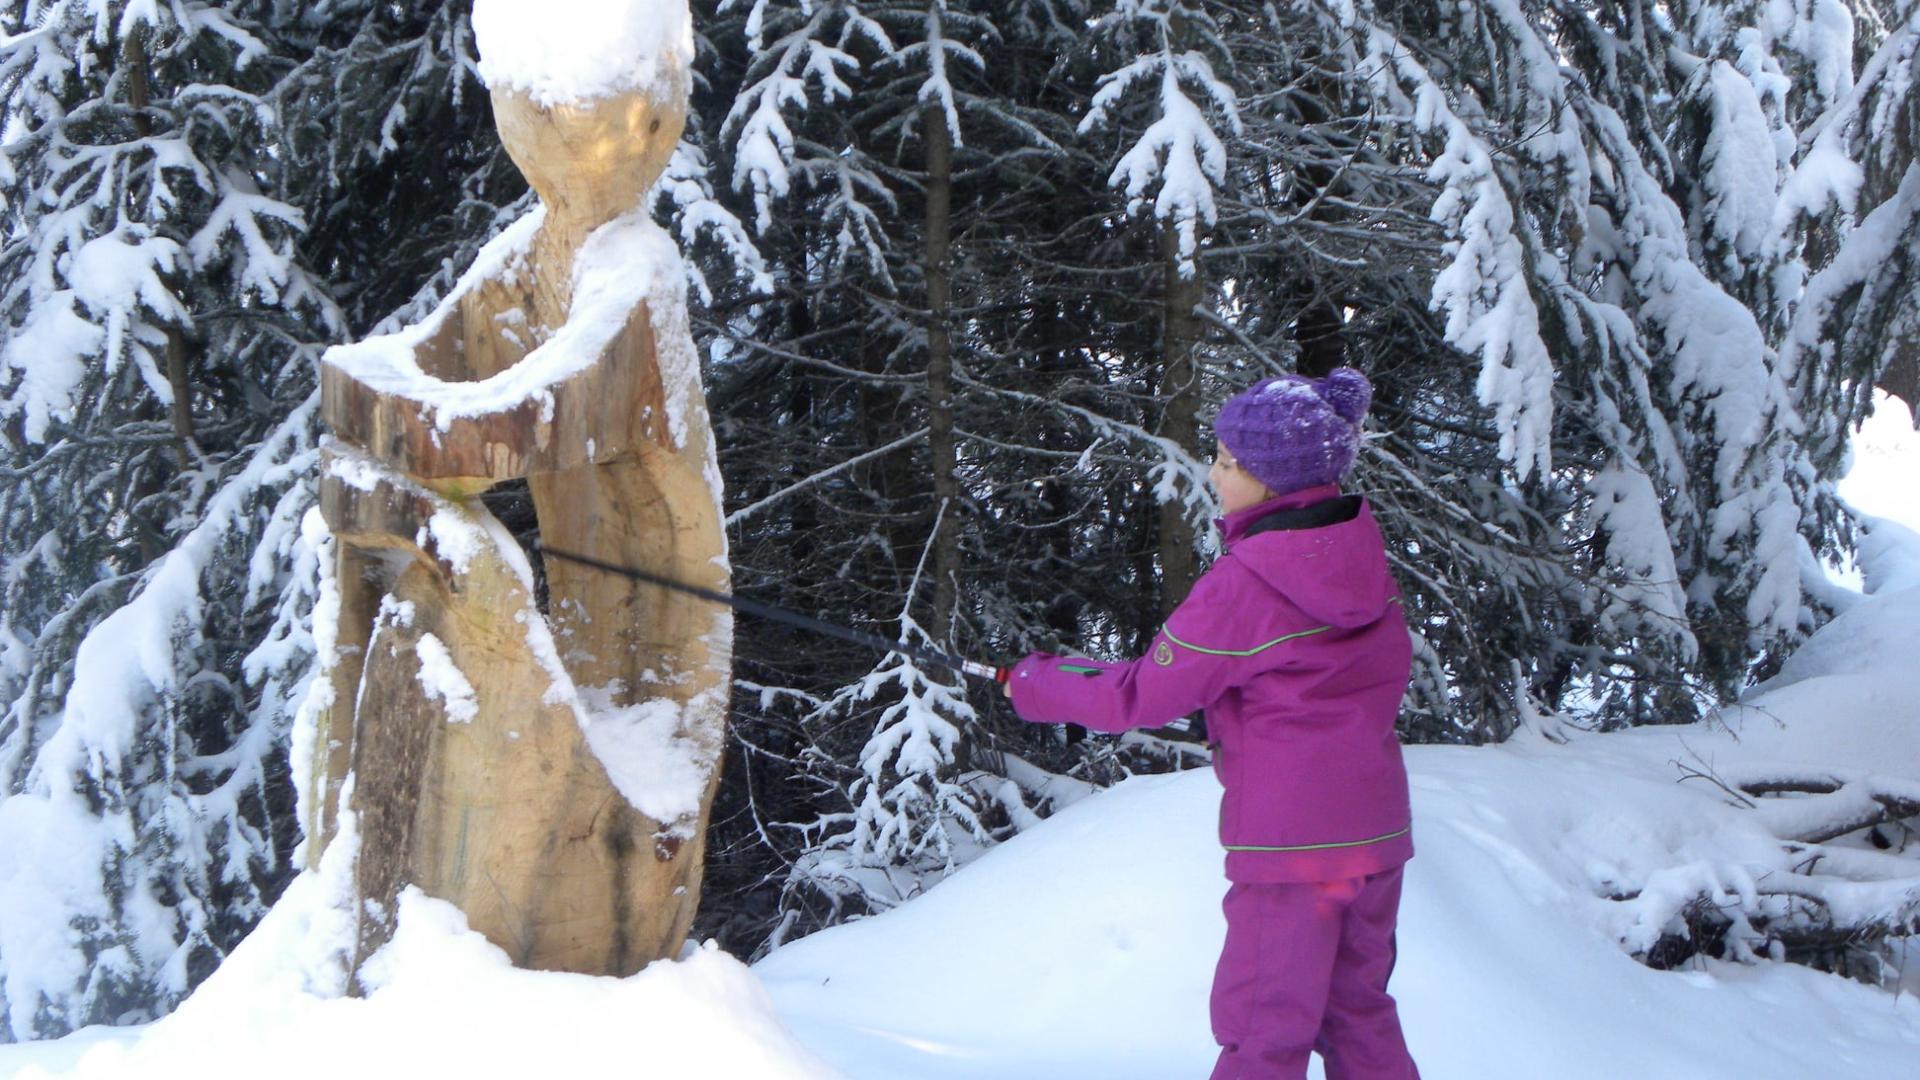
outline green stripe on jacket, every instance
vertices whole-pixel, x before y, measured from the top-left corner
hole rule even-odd
[[[1292,852],[1356,847],[1383,842],[1401,837],[1411,832],[1409,826],[1387,834],[1366,839],[1360,840],[1298,845],[1272,846],[1254,845],[1223,845],[1227,851],[1253,852]]]
[[[1161,632],[1171,642],[1189,650],[1206,655],[1240,657],[1252,656],[1288,641],[1318,634],[1334,629],[1330,624],[1284,635],[1252,648],[1243,650],[1211,649],[1184,641],[1172,632],[1170,626],[1163,626]],[[1389,598],[1389,603],[1400,604],[1401,600],[1398,596]]]
[[[1171,642],[1189,650],[1206,655],[1240,657],[1252,656],[1288,641],[1321,633],[1331,630],[1333,626],[1321,626],[1311,629],[1287,634],[1250,649],[1237,650],[1212,649],[1186,642],[1175,635],[1170,628],[1163,627],[1162,632]]]

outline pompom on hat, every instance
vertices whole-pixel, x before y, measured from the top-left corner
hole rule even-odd
[[[1372,400],[1372,386],[1365,376],[1353,368],[1341,367],[1318,380],[1292,374],[1262,380],[1226,402],[1215,421],[1215,433],[1242,468],[1278,495],[1339,481],[1351,467],[1358,450],[1362,423]]]

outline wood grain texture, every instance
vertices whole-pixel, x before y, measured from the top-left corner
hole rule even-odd
[[[389,938],[397,894],[410,884],[460,907],[473,927],[526,967],[622,976],[680,950],[698,902],[705,824],[716,784],[730,670],[731,615],[704,602],[562,561],[547,565],[543,611],[475,496],[501,480],[527,479],[545,544],[723,590],[729,587],[711,432],[698,388],[682,395],[678,440],[669,423],[655,327],[671,327],[677,355],[692,355],[683,311],[656,313],[638,303],[596,363],[549,388],[551,397],[484,415],[443,419],[417,400],[372,388],[330,364],[323,373],[323,414],[337,441],[322,472],[321,509],[335,537],[341,625],[330,672],[334,699],[316,723],[308,827],[310,865],[337,835],[347,777],[361,842],[354,871],[359,932],[354,968]],[[538,108],[524,98],[495,93],[496,118],[509,148],[548,210],[524,257],[467,290],[414,356],[422,371],[444,381],[482,380],[518,364],[569,317],[575,253],[594,227],[634,208],[664,167],[684,123],[685,103],[627,95],[573,108]],[[623,797],[582,731],[583,706],[603,711],[666,700],[678,711],[674,739],[709,767],[695,808],[673,821],[654,821]],[[455,718],[420,673],[429,635],[473,688],[475,715]],[[452,521],[460,550],[441,551],[434,525]],[[564,672],[557,676],[535,646],[549,633]]]

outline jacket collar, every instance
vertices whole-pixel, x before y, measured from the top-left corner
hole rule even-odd
[[[1250,526],[1263,517],[1275,511],[1305,507],[1343,494],[1337,482],[1311,487],[1281,495],[1262,503],[1235,511],[1217,520],[1224,545],[1231,545],[1243,537]]]

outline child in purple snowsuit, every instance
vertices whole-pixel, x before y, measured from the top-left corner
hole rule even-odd
[[[1394,936],[1403,864],[1412,856],[1408,786],[1394,722],[1410,673],[1411,645],[1377,525],[1364,498],[1342,494],[1337,484],[1352,463],[1372,389],[1361,373],[1344,367],[1317,381],[1291,375],[1265,380],[1227,402],[1214,424],[1221,448],[1209,477],[1227,512],[1221,524],[1226,549],[1167,620],[1146,656],[1119,665],[1034,653],[1014,668],[1007,690],[1020,717],[1036,723],[1074,723],[1107,733],[1159,725],[1203,708],[1223,793],[1219,825],[1230,887],[1223,904],[1228,928],[1211,996],[1212,1027],[1221,1050],[1212,1080],[1304,1078],[1310,1050],[1323,1055],[1329,1080],[1417,1080],[1387,985],[1395,956]]]

